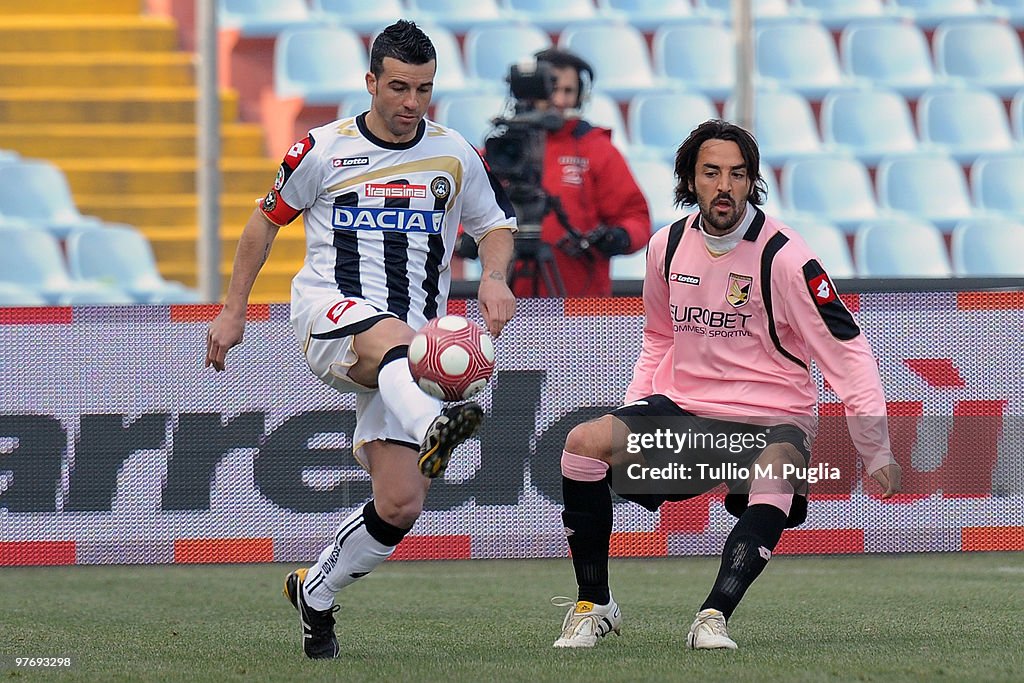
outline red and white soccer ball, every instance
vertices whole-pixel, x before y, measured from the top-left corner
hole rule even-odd
[[[446,401],[457,401],[467,399],[479,392],[486,386],[493,372],[495,361],[495,352],[492,340],[479,326],[463,317],[454,315],[447,315],[430,321],[414,336],[409,346],[408,357],[411,374],[421,389],[427,394]]]

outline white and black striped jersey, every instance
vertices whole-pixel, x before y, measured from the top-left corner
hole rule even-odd
[[[394,144],[374,136],[365,124],[365,113],[315,128],[285,154],[273,188],[261,201],[262,212],[277,225],[286,225],[303,213],[307,246],[305,264],[292,281],[292,314],[327,291],[363,298],[379,308],[392,312],[416,329],[445,312],[451,277],[449,267],[459,226],[477,241],[493,229],[517,227],[511,203],[474,148],[459,133],[427,120],[422,121],[413,140]]]

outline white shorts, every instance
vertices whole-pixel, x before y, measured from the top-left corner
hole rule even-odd
[[[292,324],[309,368],[322,382],[343,393],[356,392],[356,425],[353,437],[353,449],[356,459],[366,468],[366,463],[359,457],[358,449],[369,441],[384,440],[405,444],[414,449],[419,449],[419,439],[408,434],[397,419],[387,408],[377,388],[362,386],[348,376],[348,370],[359,360],[352,344],[353,336],[368,329],[381,320],[398,316],[380,309],[361,298],[344,297],[338,292],[307,302],[293,315]]]

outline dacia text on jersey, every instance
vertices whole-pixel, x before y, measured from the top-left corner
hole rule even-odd
[[[346,230],[363,230],[394,231],[412,233],[439,234],[443,227],[444,210],[423,210],[399,208],[385,208],[333,206],[332,224],[335,229]]]

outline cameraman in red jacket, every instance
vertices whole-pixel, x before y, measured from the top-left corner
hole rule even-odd
[[[566,297],[611,297],[609,260],[612,256],[631,253],[645,248],[651,233],[651,222],[647,203],[623,156],[612,144],[610,130],[593,126],[578,115],[585,103],[595,74],[586,60],[564,50],[548,49],[535,54],[538,62],[548,62],[556,80],[549,101],[536,103],[537,109],[557,111],[565,120],[561,128],[547,133],[544,157],[542,187],[552,197],[559,201],[569,224],[583,239],[575,238],[564,227],[554,211],[548,211],[541,223],[540,240],[551,246]],[[558,292],[547,292],[544,284],[520,280],[515,281],[515,296],[557,296]]]

